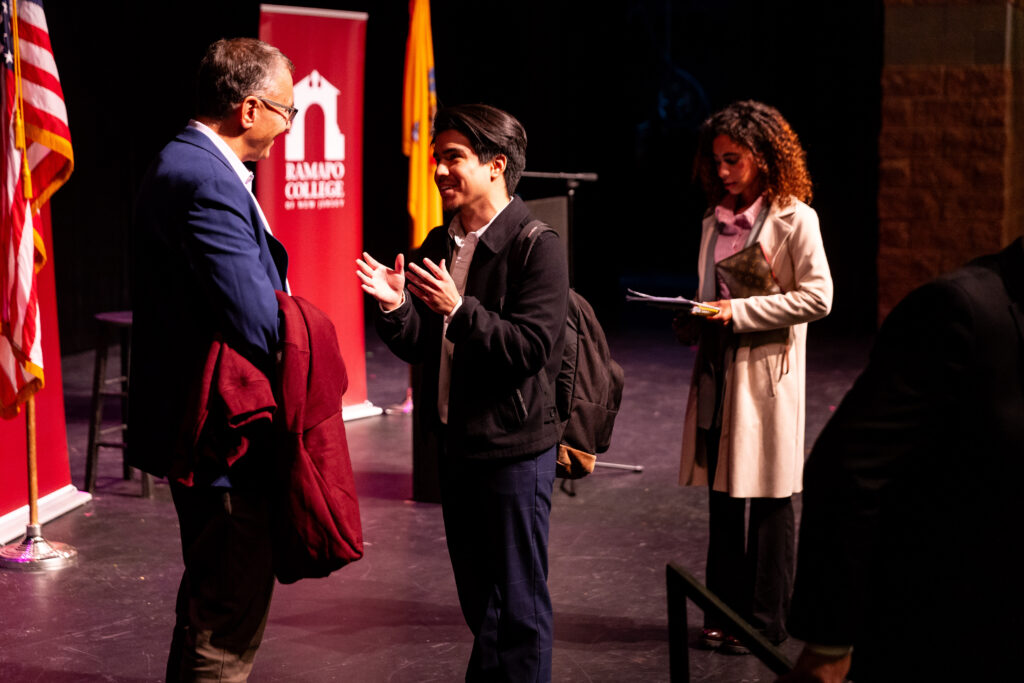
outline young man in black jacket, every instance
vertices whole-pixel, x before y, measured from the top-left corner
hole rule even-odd
[[[432,229],[408,269],[401,253],[390,269],[366,254],[357,263],[363,289],[380,303],[377,331],[394,353],[409,363],[421,364],[427,426],[439,435],[441,497],[448,545],[463,614],[475,637],[466,680],[551,681],[552,613],[547,584],[547,542],[559,422],[552,383],[560,367],[568,302],[568,275],[565,251],[554,232],[546,231],[538,236],[524,264],[516,237],[533,218],[521,199],[512,195],[525,164],[526,133],[520,123],[507,113],[486,105],[463,105],[440,110],[435,118],[433,135],[436,181],[446,210],[457,213],[449,226]]]

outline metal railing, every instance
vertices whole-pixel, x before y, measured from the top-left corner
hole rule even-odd
[[[712,593],[691,574],[674,563],[669,563],[666,568],[670,671],[670,680],[674,683],[684,683],[689,681],[689,640],[686,603],[687,597],[706,614],[714,615],[717,621],[729,624],[727,631],[733,635],[773,672],[780,675],[789,672],[793,667],[792,662],[758,631]]]

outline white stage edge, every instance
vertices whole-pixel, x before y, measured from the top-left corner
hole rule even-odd
[[[92,500],[92,495],[86,492],[80,491],[70,484],[38,499],[37,504],[39,520],[42,525]],[[29,523],[29,507],[27,504],[0,517],[0,544],[6,544],[12,541],[21,539],[25,535],[26,527]],[[44,526],[43,537],[50,541],[59,541],[66,542],[67,539],[48,539]]]
[[[343,421],[348,421],[368,417],[378,416],[383,414],[383,409],[376,406],[367,400],[361,403],[347,406],[343,406]]]

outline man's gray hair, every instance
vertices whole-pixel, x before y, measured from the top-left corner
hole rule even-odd
[[[252,38],[219,39],[209,47],[200,63],[196,81],[196,115],[220,120],[231,113],[247,96],[264,92],[269,85],[278,64],[282,63],[293,73],[294,65],[280,50],[262,41]]]

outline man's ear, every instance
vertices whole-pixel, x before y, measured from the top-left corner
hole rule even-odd
[[[502,154],[498,154],[490,161],[490,176],[492,180],[497,178],[503,176],[505,170],[507,165],[507,157]]]
[[[238,121],[240,126],[246,131],[255,124],[256,110],[259,106],[259,100],[254,96],[248,96],[243,101],[238,111]]]

